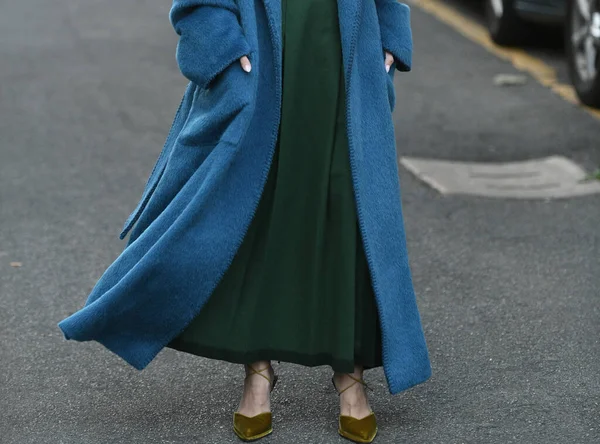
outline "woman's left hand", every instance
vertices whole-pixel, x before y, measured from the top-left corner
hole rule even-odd
[[[391,68],[391,66],[394,62],[394,58],[392,54],[387,51],[385,51],[385,64],[386,72],[389,72]]]

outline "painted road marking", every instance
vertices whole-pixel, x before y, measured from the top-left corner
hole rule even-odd
[[[574,88],[570,85],[559,82],[555,69],[550,66],[540,59],[532,56],[521,49],[515,48],[506,48],[498,46],[492,41],[486,28],[438,0],[407,0],[412,5],[417,7],[451,27],[467,38],[503,60],[509,61],[515,68],[530,75],[541,84],[547,87],[565,100],[582,108],[595,118],[600,119],[600,110],[585,106],[578,99]]]
[[[531,199],[546,199],[574,197],[600,193],[600,182],[593,180],[586,180],[586,172],[575,163],[563,156],[552,156],[546,158],[526,161],[501,163],[457,162],[403,157],[400,161],[403,166],[424,182],[442,194],[461,194],[500,198]]]

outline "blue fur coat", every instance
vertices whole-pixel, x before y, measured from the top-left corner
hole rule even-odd
[[[127,247],[99,280],[84,308],[58,324],[67,338],[82,341],[96,340],[137,368],[142,370],[200,311],[229,266],[244,237],[259,201],[273,156],[278,134],[282,89],[282,51],[280,0],[174,0],[170,18],[180,38],[176,54],[181,71],[190,81],[163,150],[145,188],[142,199],[126,223],[121,237],[132,231]],[[390,392],[395,394],[429,378],[431,370],[410,274],[401,206],[392,112],[394,101],[393,70],[410,71],[412,46],[408,7],[393,0],[338,0],[346,89],[349,152],[360,227],[380,316],[384,368]],[[395,56],[394,68],[386,75],[383,53],[384,48]],[[244,73],[237,59],[248,54],[253,66],[251,73]]]

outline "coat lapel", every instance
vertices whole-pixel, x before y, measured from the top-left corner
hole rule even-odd
[[[338,13],[341,37],[342,41],[342,50],[347,80],[352,72],[352,66],[358,34],[358,28],[360,21],[360,16],[363,6],[363,0],[337,0],[338,4]]]
[[[277,65],[281,66],[282,40],[281,23],[282,19],[281,6],[281,0],[262,0],[266,11],[272,43],[275,49],[278,49],[276,56]]]

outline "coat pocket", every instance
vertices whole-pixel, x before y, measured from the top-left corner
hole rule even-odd
[[[194,147],[214,146],[222,141],[234,145],[238,144],[244,131],[247,114],[247,108],[251,103],[253,98],[255,78],[253,72],[247,74],[241,67],[237,59],[217,74],[205,88],[197,88],[194,95],[191,112],[178,138],[178,144]]]
[[[221,72],[235,61],[251,52],[251,47],[244,34],[234,0],[223,1],[207,0],[174,0],[170,18],[177,33],[180,37],[177,47],[177,61],[182,74],[204,90],[214,79]],[[225,7],[218,3],[228,3],[230,7]]]

